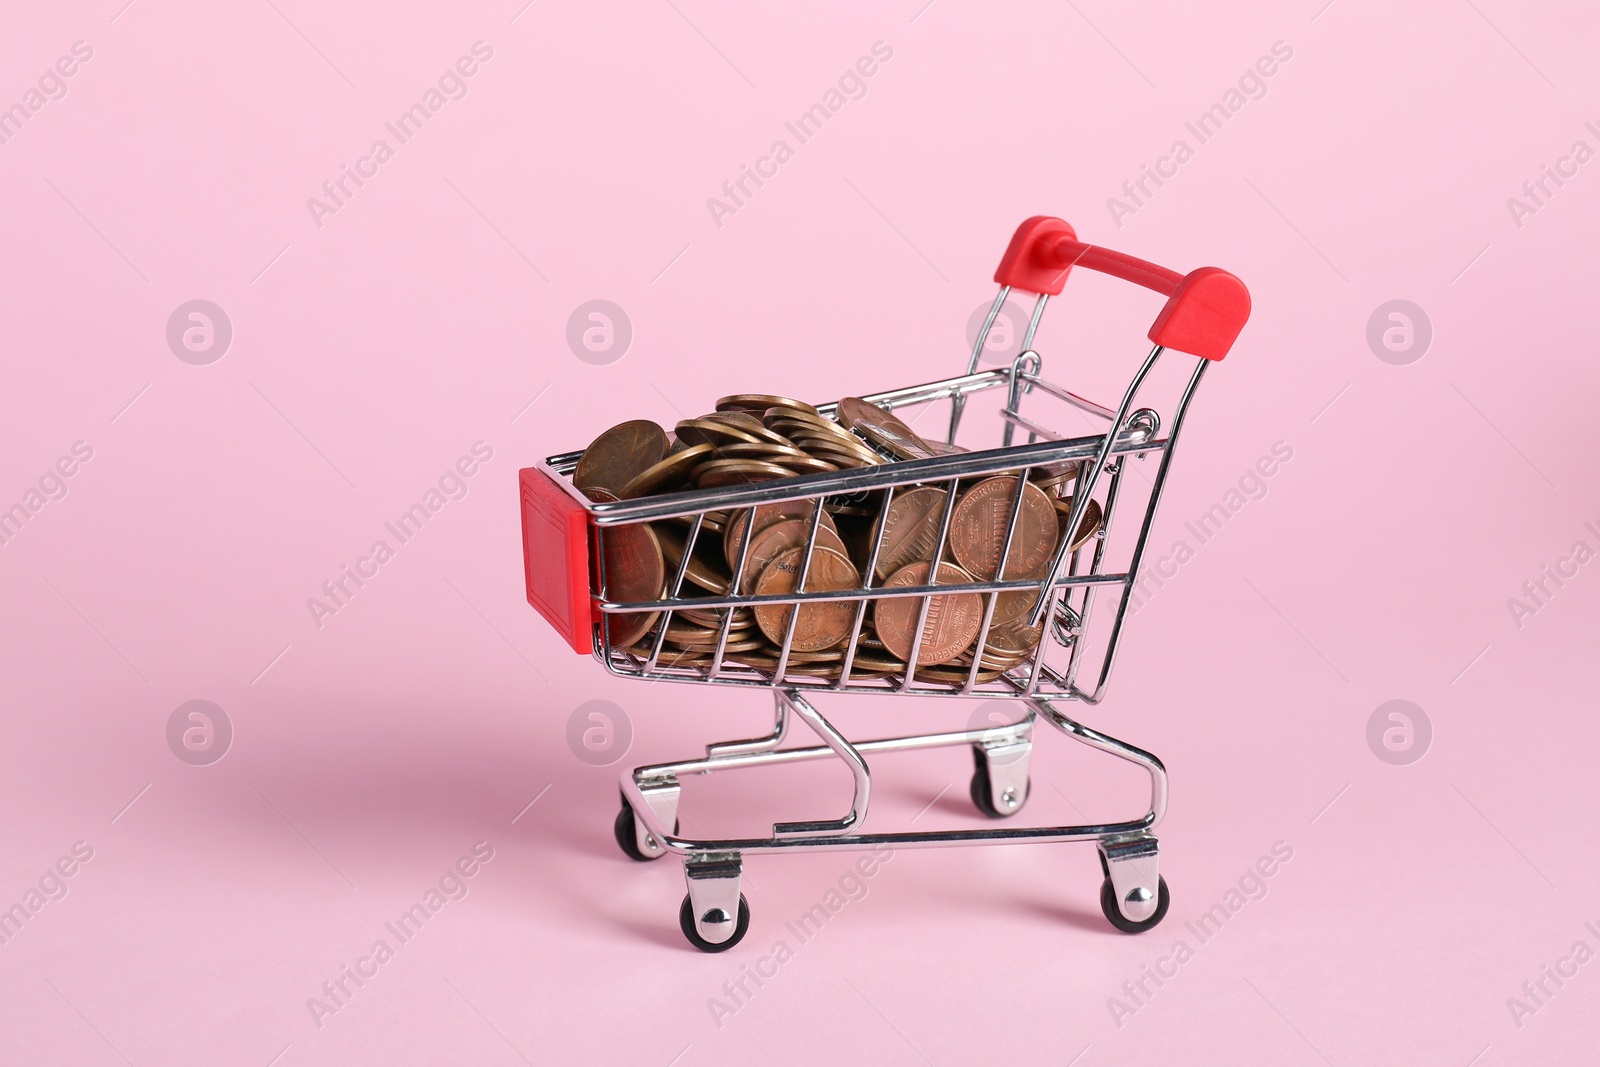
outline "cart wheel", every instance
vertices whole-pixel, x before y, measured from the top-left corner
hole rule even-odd
[[[975,770],[970,784],[969,793],[974,806],[982,813],[992,818],[1006,818],[1020,811],[1031,794],[1031,777],[1028,781],[1021,799],[1014,807],[1003,810],[996,807],[993,802],[990,778],[987,763],[980,752],[975,748]]]
[[[749,924],[749,910],[746,898],[741,892],[739,897],[738,912],[734,930],[732,936],[722,943],[712,943],[702,938],[696,929],[694,913],[691,898],[686,895],[680,908],[680,926],[687,940],[695,947],[704,952],[712,953],[721,952],[731,948],[740,942],[747,932]]]
[[[1112,882],[1109,876],[1103,882],[1100,898],[1102,910],[1109,922],[1120,931],[1127,933],[1138,933],[1152,928],[1161,922],[1168,910],[1170,903],[1170,894],[1164,878],[1158,878],[1158,900],[1156,910],[1148,919],[1141,921],[1132,921],[1121,915]]]
[[[641,852],[638,846],[636,822],[633,809],[624,801],[614,823],[614,834],[618,845],[627,856],[635,861],[646,862],[657,859],[666,854],[664,850],[652,856]],[[679,823],[675,819],[673,832],[675,836],[679,829]]]

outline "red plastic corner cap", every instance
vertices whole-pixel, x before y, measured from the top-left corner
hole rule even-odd
[[[1249,317],[1252,302],[1245,286],[1235,275],[1216,267],[1202,267],[1185,276],[1152,325],[1148,337],[1155,344],[1211,360],[1221,360],[1228,352]]]
[[[519,471],[526,593],[528,600],[576,652],[590,654],[595,620],[590,595],[589,564],[589,532],[587,511],[539,468],[524,468]]]
[[[1035,216],[1028,219],[1017,228],[994,276],[998,284],[1023,291],[1057,295],[1062,292],[1071,264],[1061,262],[1054,252],[1061,238],[1076,241],[1076,233],[1068,223],[1061,219],[1047,216]]]

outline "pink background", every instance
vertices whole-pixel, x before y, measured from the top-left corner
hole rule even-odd
[[[1007,10],[946,1],[756,9],[734,3],[359,5],[99,0],[0,13],[0,105],[17,101],[80,39],[94,54],[5,145],[0,508],[19,502],[78,440],[94,454],[0,551],[5,738],[0,777],[0,908],[19,901],[80,840],[94,854],[0,951],[7,1062],[80,1064],[799,1063],[1567,1064],[1593,1054],[1600,962],[1589,962],[1519,1027],[1506,1002],[1600,923],[1593,824],[1600,565],[1590,563],[1519,626],[1506,602],[1580,540],[1600,549],[1590,316],[1600,163],[1590,162],[1519,228],[1505,203],[1600,119],[1596,13],[1586,4],[1469,0],[1123,5],[1098,0]],[[1085,719],[1160,754],[1173,774],[1162,864],[1175,898],[1165,926],[1134,939],[1107,928],[1091,846],[903,852],[731,1018],[707,1007],[842,877],[853,856],[750,860],[751,935],[727,955],[698,954],[678,934],[679,863],[630,864],[610,840],[618,768],[581,763],[564,740],[568,715],[587,699],[614,700],[632,721],[631,764],[693,755],[705,741],[759,733],[770,712],[759,696],[622,683],[567,649],[523,600],[514,472],[623,418],[695,415],[725,391],[760,388],[820,400],[939,377],[963,366],[963,329],[1014,226],[1036,212],[1067,217],[1083,237],[1183,270],[1214,262],[1251,285],[1256,314],[1198,400],[1153,545],[1161,550],[1280,440],[1295,456],[1132,622],[1110,699]],[[846,775],[816,766],[690,781],[683,812],[695,827],[733,831],[838,811]],[[1041,340],[1053,375],[1104,398],[1138,358],[1151,303],[1099,324],[1068,293]],[[964,750],[880,761],[869,828],[973,825]],[[1058,822],[1123,815],[1139,803],[1138,779],[1042,733],[1026,820]],[[478,440],[494,455],[411,543],[319,629],[305,605]],[[879,40],[894,50],[867,87],[719,229],[705,204]],[[494,50],[466,87],[319,229],[305,205],[479,39]],[[1294,51],[1253,99],[1120,229],[1105,204],[1280,40]],[[317,1023],[306,1005],[479,840],[495,857],[337,1013]],[[1279,840],[1294,850],[1268,887],[1121,1025],[1107,1006]],[[827,709],[856,737],[962,723],[971,705],[836,699]],[[575,359],[563,337],[574,307],[599,297],[625,308],[635,336],[623,359],[601,367]],[[221,762],[191,767],[167,748],[167,718],[192,698],[220,704],[237,735]],[[224,358],[200,367],[176,359],[164,336],[172,310],[194,298],[221,305],[235,333]],[[1425,759],[1391,767],[1367,748],[1367,718],[1388,699],[1414,700],[1434,726]],[[1425,308],[1435,336],[1420,362],[1389,366],[1366,345],[1368,315],[1397,297]]]

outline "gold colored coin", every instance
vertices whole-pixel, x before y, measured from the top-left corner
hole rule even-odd
[[[802,605],[795,611],[796,605],[758,605],[755,610],[758,627],[776,645],[781,646],[792,614],[795,618],[791,648],[803,652],[819,651],[836,645],[848,636],[854,620],[856,605],[847,600]],[[818,546],[813,554],[806,582],[806,592],[824,592],[857,589],[860,584],[860,574],[842,552]],[[754,590],[757,595],[793,594],[797,587],[804,549],[797,546],[786,550],[773,558],[761,573]]]
[[[668,455],[658,463],[639,474],[618,493],[622,499],[632,499],[684,486],[688,481],[691,472],[712,453],[711,445],[694,445]]]
[[[619,494],[634,477],[661,461],[667,455],[668,441],[666,432],[651,420],[634,420],[609,428],[591,443],[579,460],[573,474],[573,484],[581,490],[600,488]]]
[[[945,663],[958,655],[974,641],[981,626],[983,606],[982,598],[976,593],[954,593],[919,597],[901,597],[874,601],[873,615],[878,636],[891,654],[902,660],[909,660],[918,616],[924,602],[929,603],[916,663],[920,667]],[[916,562],[903,567],[884,582],[885,589],[929,584],[930,562]],[[955,585],[972,583],[972,575],[952,564],[939,563],[936,585]]]
[[[952,554],[963,567],[980,580],[991,580],[996,576],[1010,521],[1010,514],[1018,483],[1016,475],[1004,475],[985,479],[965,492],[956,504],[950,536]],[[1055,510],[1049,497],[1035,485],[1024,483],[1019,514],[1004,577],[1010,579],[1033,575],[1051,558],[1057,544],[1058,528]]]

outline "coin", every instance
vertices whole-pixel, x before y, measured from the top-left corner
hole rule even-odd
[[[840,450],[863,452],[868,451],[863,442],[840,425],[820,416],[791,409],[772,408],[763,415],[763,425],[792,439],[797,436],[807,436],[829,443]]]
[[[758,627],[775,644],[781,646],[792,614],[796,614],[791,648],[803,652],[813,652],[832,647],[845,639],[853,624],[857,605],[847,600],[802,605],[797,614],[793,611],[795,605],[767,604],[755,606]],[[860,573],[841,552],[818,546],[813,554],[806,580],[806,592],[840,591],[859,588]],[[777,595],[795,592],[803,560],[804,547],[796,546],[785,550],[772,558],[761,573],[754,590],[757,595]]]
[[[804,519],[809,523],[814,504],[809,500],[795,500],[759,505],[754,510],[754,527],[758,533],[774,523],[790,518]],[[730,568],[736,566],[738,555],[742,547],[746,527],[749,523],[751,511],[741,509],[726,527],[723,537],[724,556]],[[837,529],[831,516],[824,512],[820,521],[821,525],[836,533]],[[760,573],[750,569],[747,563],[747,574]]]
[[[622,499],[630,499],[653,494],[669,488],[678,488],[687,482],[692,471],[712,453],[710,445],[697,444],[667,455],[664,459],[637,475],[619,493]]]
[[[879,578],[885,578],[913,562],[932,560],[948,493],[942,489],[931,487],[919,487],[896,495],[884,516],[879,554],[875,570]]]
[[[775,445],[786,446],[791,444],[787,437],[766,428],[757,413],[746,411],[718,411],[702,416],[706,419],[725,421],[762,441]]]
[[[807,518],[784,519],[761,528],[752,540],[744,574],[745,591],[749,592],[758,582],[771,560],[792,548],[803,549],[811,521]],[[816,544],[819,551],[824,548],[833,550],[848,558],[848,551],[831,523],[819,524],[816,534]]]
[[[1062,463],[1035,468],[1029,472],[1030,480],[1048,493],[1078,478],[1081,465],[1079,461],[1068,461]]]
[[[810,458],[806,452],[792,445],[777,445],[764,441],[760,442],[740,442],[715,445],[713,459],[753,459],[779,463],[792,459],[805,460]]]
[[[992,625],[985,643],[985,654],[993,653],[998,656],[1017,656],[1026,657],[1032,654],[1042,636],[1044,625],[1030,627],[1023,624],[1013,623],[1008,625]]]
[[[951,684],[953,686],[963,686],[968,682],[967,670],[947,667],[931,667],[918,670],[915,676],[917,681]],[[983,684],[994,680],[1005,672],[993,669],[987,670],[980,669],[974,680],[976,684]]]
[[[657,661],[657,667],[689,667],[709,665],[712,657],[705,652],[695,651],[674,650],[669,648],[663,650]],[[644,661],[647,661],[653,649],[649,644],[636,644],[624,650]]]
[[[786,407],[816,414],[818,409],[807,403],[778,396],[765,394],[736,394],[719,399],[715,404],[717,411],[742,410],[759,414],[772,407]]]
[[[676,616],[694,624],[704,627],[721,628],[726,609],[707,609],[681,608],[676,612]],[[747,607],[735,609],[732,630],[737,631],[754,625],[753,610]]]
[[[612,427],[595,439],[583,453],[573,473],[573,485],[582,490],[598,487],[620,494],[625,486],[636,476],[659,462],[666,456],[669,442],[665,431],[652,420],[633,420]]]
[[[914,431],[907,424],[887,410],[856,397],[845,397],[838,402],[838,412],[841,423],[900,458],[909,460],[922,459],[949,453],[942,448],[938,450]]]
[[[655,532],[647,522],[604,528],[599,531],[602,544],[601,556],[606,599],[620,603],[654,600],[663,596],[665,581],[665,563],[660,543]],[[612,646],[631,646],[649,631],[659,617],[657,612],[604,613],[607,637]]]
[[[675,436],[691,445],[699,444],[718,445],[740,442],[759,443],[761,439],[729,419],[702,418],[681,420],[675,427]]]
[[[875,601],[873,611],[878,636],[892,655],[909,662],[917,618],[923,603],[928,602],[927,616],[922,629],[922,640],[917,655],[917,667],[946,663],[973,642],[981,626],[983,605],[981,596],[973,593],[934,594],[929,597],[900,597]],[[884,583],[885,589],[928,584],[931,564],[925,561],[910,564],[893,573]],[[953,564],[939,563],[936,584],[953,585],[970,583],[974,580],[969,573]]]
[[[1015,475],[1003,475],[985,479],[964,493],[955,506],[950,535],[952,553],[960,564],[980,580],[992,580],[996,575],[1010,520],[1010,513],[1018,482]],[[1056,514],[1049,497],[1036,486],[1024,482],[1021,506],[1006,568],[1006,579],[1033,575],[1052,557],[1058,538]]]
[[[709,460],[696,467],[693,474],[696,486],[701,489],[751,484],[796,476],[795,472],[780,464],[755,460]]]
[[[840,469],[852,469],[880,464],[882,460],[875,456],[860,452],[848,451],[834,447],[828,443],[801,436],[793,438],[795,445],[814,458],[825,461]]]
[[[1068,549],[1075,551],[1091,538],[1102,526],[1102,510],[1098,501],[1091,500],[1086,506],[1080,521],[1076,537],[1072,541]],[[1053,503],[1059,517],[1059,536],[1065,537],[1065,525],[1070,517],[1070,512],[1073,505],[1073,498],[1058,498]]]
[[[706,547],[709,538],[704,533],[697,538],[695,550],[690,555],[685,574],[686,580],[714,594],[725,594],[729,589],[730,577],[711,557]],[[666,566],[673,568],[667,574],[669,580],[676,577],[676,570],[682,561],[687,539],[684,532],[675,527],[663,524],[655,528]]]
[[[704,514],[702,525],[702,536],[709,532],[721,536],[724,530],[724,522],[721,516],[725,513],[719,512]],[[677,516],[661,521],[688,529],[694,525],[696,516],[692,515]]]

